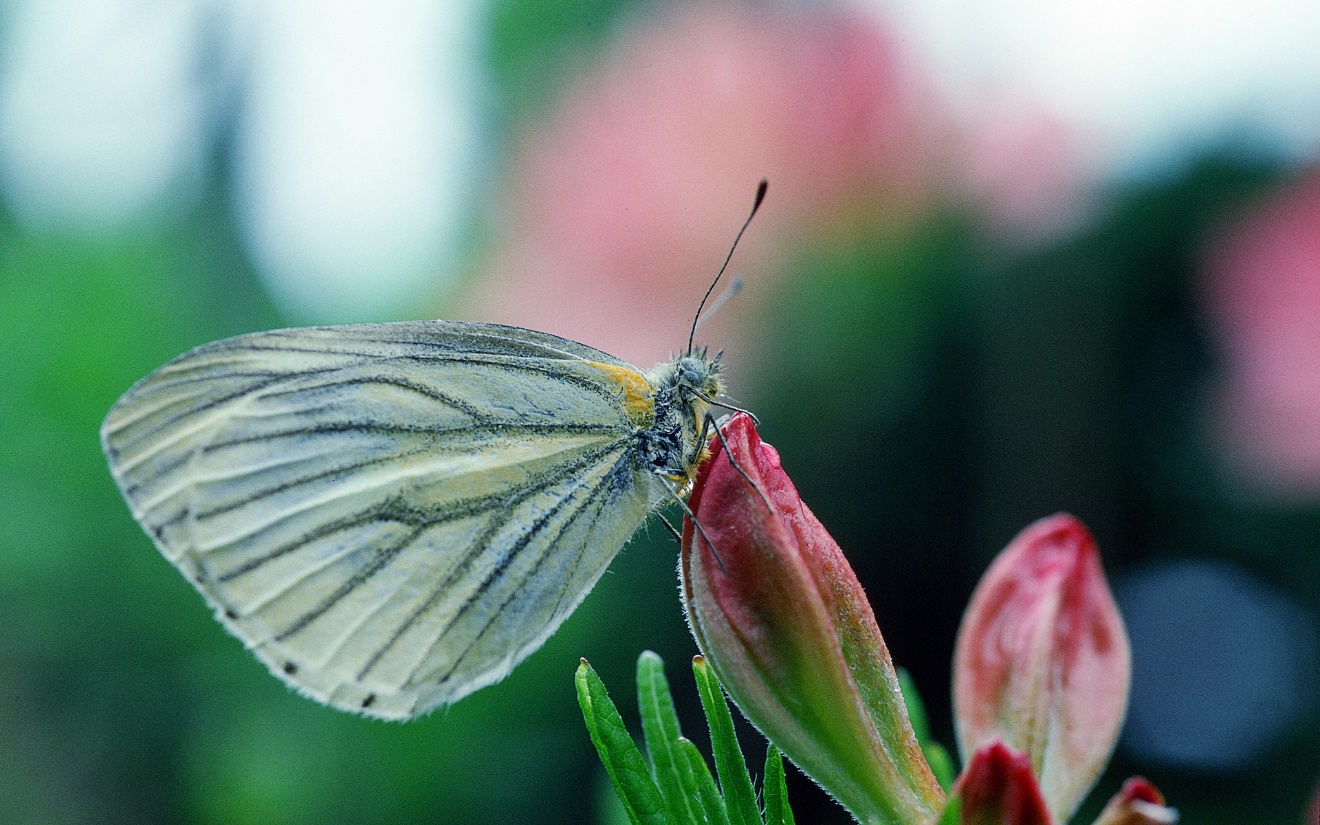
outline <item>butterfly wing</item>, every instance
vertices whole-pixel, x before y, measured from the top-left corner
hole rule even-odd
[[[551,634],[587,593],[648,511],[648,475],[639,468],[619,376],[642,380],[636,371],[604,353],[554,336],[499,325],[418,322],[285,330],[227,339],[192,350],[139,382],[110,411],[101,433],[111,470],[137,518],[163,553],[202,592],[222,622],[283,680],[321,702],[383,718],[410,718],[502,678]]]

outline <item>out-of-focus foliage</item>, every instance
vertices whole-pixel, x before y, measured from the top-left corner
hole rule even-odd
[[[1102,788],[1136,772],[1150,776],[1190,823],[1297,822],[1320,764],[1314,622],[1320,611],[1320,499],[1277,499],[1235,486],[1208,431],[1207,400],[1223,367],[1223,341],[1201,294],[1207,251],[1228,225],[1301,173],[1225,149],[1147,183],[1110,187],[1074,231],[1008,240],[954,182],[958,140],[950,138],[936,175],[919,178],[909,201],[852,193],[834,209],[826,198],[807,219],[775,185],[748,238],[747,291],[702,334],[716,348],[736,339],[740,360],[729,357],[739,401],[754,409],[803,495],[857,569],[892,653],[926,696],[935,738],[951,743],[947,670],[958,620],[978,573],[1023,523],[1068,509],[1094,528],[1123,609],[1124,580],[1172,560],[1207,560],[1267,591],[1301,617],[1294,666],[1276,685],[1298,708],[1254,753],[1208,767],[1174,761],[1157,744],[1172,731],[1128,730]],[[260,288],[233,226],[225,145],[210,162],[209,197],[111,237],[90,240],[71,231],[27,235],[0,212],[0,822],[30,823],[588,822],[612,795],[582,725],[570,677],[584,655],[608,684],[628,684],[641,649],[678,662],[695,652],[678,605],[674,542],[657,526],[643,530],[564,629],[505,681],[419,723],[386,726],[330,711],[290,694],[212,620],[198,595],[158,555],[117,497],[96,436],[103,413],[132,382],[194,344],[283,323]],[[481,215],[498,217],[520,181],[513,133],[534,139],[578,78],[608,58],[616,31],[651,25],[630,3],[500,0],[487,16],[494,179]],[[768,97],[719,149],[675,168],[718,169],[751,156],[771,158],[807,181],[832,132],[788,132],[804,150],[757,148],[756,113],[786,110]],[[1141,628],[1133,627],[1134,698],[1167,667],[1207,667],[1205,681],[1248,692],[1259,688],[1233,648],[1194,662],[1143,659]],[[844,822],[844,814],[790,768],[790,793],[799,822]],[[494,217],[470,268],[478,294],[510,226]],[[660,295],[649,281],[623,284],[637,304],[696,305],[700,294]],[[625,169],[605,216],[654,192]],[[697,696],[675,696],[687,730],[701,730]],[[639,334],[681,345],[686,329],[655,330],[628,314]],[[868,91],[856,88],[821,111],[847,113]],[[544,184],[538,195],[553,208],[572,181]],[[468,317],[478,304],[452,299],[442,311]],[[748,205],[758,173],[737,190]],[[745,207],[731,205],[729,240]],[[617,243],[602,233],[565,241]],[[637,717],[627,695],[619,697],[624,718]],[[416,306],[413,317],[436,316],[436,306]],[[1242,707],[1206,707],[1204,719]],[[1197,709],[1197,695],[1168,698]],[[610,159],[578,158],[589,171]],[[699,133],[683,147],[714,145]]]
[[[489,21],[490,64],[493,76],[500,89],[503,105],[509,112],[516,113],[538,108],[553,100],[567,79],[565,75],[581,68],[594,52],[604,47],[618,18],[636,7],[636,0],[588,0],[576,3],[563,3],[556,0],[496,0],[492,5]]]

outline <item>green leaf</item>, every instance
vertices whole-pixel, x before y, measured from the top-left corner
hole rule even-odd
[[[609,698],[603,683],[584,658],[576,673],[575,679],[579,701],[589,733],[631,821],[637,825],[675,825],[666,813],[661,795],[650,774],[640,751],[625,727],[616,707]]]
[[[677,823],[703,823],[707,820],[698,795],[698,780],[692,771],[692,767],[679,745],[681,731],[660,656],[651,651],[644,651],[639,658],[637,667],[638,699],[646,745],[653,767],[656,784],[667,809]]]
[[[961,825],[961,801],[959,797],[955,795],[948,797],[945,808],[938,822],[938,825]]]
[[[956,766],[949,752],[940,743],[933,741],[922,744],[922,750],[933,773],[943,789],[947,792],[952,788],[956,778]]]
[[[930,740],[928,718],[924,708],[924,704],[917,689],[914,681],[907,670],[903,668],[897,668],[897,676],[912,728],[919,742],[923,745]]]
[[[634,821],[626,808],[613,784],[606,773],[605,782],[594,777],[593,785],[591,822],[595,825],[633,825]]]
[[[677,744],[680,751],[684,756],[696,781],[698,798],[708,821],[714,825],[730,825],[724,800],[721,796],[706,761],[693,743],[685,738],[680,738]]]
[[[772,744],[768,748],[763,779],[763,790],[765,805],[765,825],[794,825],[794,819],[787,798],[786,782],[782,758],[777,747]]]
[[[705,714],[709,727],[716,766],[729,820],[732,825],[761,825],[761,817],[757,807],[755,792],[744,758],[737,741],[730,711],[717,678],[702,656],[693,659],[693,669]]]
[[[946,792],[951,788],[956,776],[955,766],[951,757],[947,750],[930,736],[928,719],[923,702],[912,678],[905,669],[899,668],[897,672],[900,685],[912,727],[932,772],[941,786]]]

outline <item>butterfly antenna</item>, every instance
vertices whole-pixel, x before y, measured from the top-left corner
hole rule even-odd
[[[696,531],[710,549],[722,572],[727,572],[721,557],[693,511],[679,493],[668,480],[661,476],[661,480],[673,499],[677,502],[686,515],[692,522]],[[679,535],[680,546],[682,540]],[[668,525],[672,529],[672,525]]]
[[[706,303],[724,273],[741,238],[764,200],[768,186],[768,180],[762,179],[759,184],[751,211],[738,233],[722,266],[703,297],[694,318],[686,354],[692,354],[696,329]]]
[[[682,542],[682,537],[680,532],[662,515],[657,515],[658,519],[665,527],[675,539],[679,548],[681,548]]]

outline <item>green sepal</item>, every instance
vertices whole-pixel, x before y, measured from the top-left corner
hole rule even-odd
[[[733,825],[763,825],[757,806],[755,790],[743,755],[736,739],[732,716],[717,678],[702,656],[693,658],[693,669],[701,700],[710,731],[713,753],[729,821]]]
[[[767,751],[763,781],[763,792],[765,804],[765,825],[794,825],[794,819],[788,803],[785,773],[781,755],[777,747],[771,744]]]
[[[685,757],[697,787],[697,796],[706,816],[706,821],[712,825],[730,825],[724,800],[721,796],[707,763],[695,745],[685,738],[680,738],[677,743],[678,749]]]
[[[575,676],[578,698],[590,736],[631,821],[636,825],[680,825],[667,814],[662,798],[643,757],[625,726],[602,681],[583,658]]]
[[[654,778],[666,808],[673,819],[681,823],[701,823],[705,820],[698,794],[698,781],[687,758],[678,744],[682,734],[661,659],[653,651],[644,651],[638,659],[637,668],[638,703],[647,750],[651,761]]]

